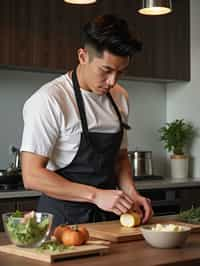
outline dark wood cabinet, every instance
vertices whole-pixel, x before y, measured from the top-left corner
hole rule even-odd
[[[192,206],[195,207],[200,207],[200,199],[199,195],[200,193],[200,189],[199,187],[197,188],[193,188],[180,190],[179,192],[179,196],[181,199],[181,210],[186,210],[192,208]]]
[[[38,201],[38,197],[32,197],[30,198],[21,198],[17,200],[16,205],[17,205],[16,208],[17,209],[21,211],[29,211],[36,210],[37,205]]]
[[[2,67],[6,66],[36,70],[54,71],[63,72],[74,67],[77,62],[77,50],[80,46],[80,31],[83,24],[97,15],[107,13],[113,13],[119,15],[127,20],[131,29],[137,33],[143,43],[143,48],[142,52],[134,56],[127,73],[127,77],[143,79],[186,80],[190,80],[190,17],[189,0],[173,0],[173,13],[165,16],[143,16],[137,13],[137,9],[140,1],[118,0],[102,0],[97,2],[97,4],[81,6],[67,4],[62,0],[45,0],[41,1],[37,0],[23,0],[19,1],[15,0],[2,0],[0,11],[0,41],[1,45],[0,54],[0,64]]]
[[[64,1],[49,0],[39,1],[27,0],[15,1],[2,0],[1,4],[0,15],[0,40],[1,44],[0,55],[0,64],[7,65],[11,65],[24,68],[28,68],[38,70],[42,69],[54,71],[57,70],[64,70],[67,65],[70,69],[76,62],[75,55],[71,50],[76,50],[80,42],[79,23],[78,18],[79,10],[69,5],[64,5]]]
[[[3,226],[2,218],[2,214],[8,212],[13,212],[17,210],[24,211],[29,211],[36,210],[37,204],[39,197],[30,197],[25,198],[19,198],[5,199],[1,199],[0,202],[0,232],[4,231]]]
[[[165,188],[149,189],[140,190],[140,193],[144,196],[151,199],[152,204],[155,216],[156,215],[172,215],[177,214],[181,211],[187,210],[191,208],[192,208],[192,206],[196,207],[200,207],[200,199],[199,195],[200,193],[200,189],[199,185],[198,185],[194,187],[187,187],[187,184],[186,187],[169,188]]]
[[[0,232],[4,231],[3,227],[2,214],[8,212],[12,212],[16,210],[16,201],[13,199],[1,199],[0,202]]]

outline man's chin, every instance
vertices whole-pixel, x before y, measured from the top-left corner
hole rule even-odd
[[[100,88],[95,92],[99,95],[103,95],[108,93],[109,91],[109,89],[105,88]]]
[[[96,94],[101,96],[106,94],[108,92],[103,91],[99,91],[97,92],[96,93]]]

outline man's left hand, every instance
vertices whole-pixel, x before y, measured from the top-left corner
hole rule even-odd
[[[152,216],[153,215],[153,211],[150,199],[142,196],[140,194],[136,194],[134,197],[134,203],[133,210],[137,212],[141,215],[142,220],[142,224],[144,224],[148,222]]]

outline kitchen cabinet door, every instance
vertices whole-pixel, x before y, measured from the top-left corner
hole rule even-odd
[[[2,214],[8,212],[12,212],[16,210],[16,201],[12,199],[6,200],[8,199],[1,199],[0,202],[0,232],[4,231],[2,219]]]
[[[189,189],[184,189],[179,191],[179,193],[181,200],[181,210],[185,210],[189,209],[193,207],[200,207],[200,198],[199,196],[200,192],[200,188],[187,188]]]
[[[38,197],[33,197],[29,198],[23,198],[17,199],[17,209],[21,211],[31,211],[36,210],[37,205],[38,201]]]
[[[1,44],[0,55],[0,65],[32,70],[41,70],[59,72],[63,72],[74,67],[77,62],[77,49],[81,46],[80,37],[81,26],[97,15],[108,13],[116,14],[127,20],[130,28],[137,33],[143,44],[143,51],[134,56],[126,74],[127,77],[135,79],[181,80],[190,80],[190,11],[189,0],[173,0],[173,13],[163,16],[144,16],[137,13],[137,11],[140,1],[120,0],[105,0],[97,1],[97,4],[82,6],[67,4],[62,0],[42,0],[44,1],[26,0],[2,0],[0,11],[0,40]]]
[[[71,69],[76,63],[76,51],[80,42],[80,33],[79,29],[80,27],[79,16],[80,9],[70,5],[67,5],[62,1],[49,0],[51,1],[32,1],[32,5],[30,8],[32,19],[32,36],[33,42],[31,54],[32,54],[33,66],[36,68],[48,69],[53,71],[58,70],[65,71],[65,69]]]
[[[183,80],[190,81],[190,4],[190,0],[175,0],[172,1],[173,5],[173,11],[171,14],[164,16],[153,17],[153,26],[152,37],[153,41],[151,45],[153,53],[152,54],[152,71],[151,76],[155,78],[171,80]]]
[[[80,9],[70,5],[65,5],[63,1],[49,0],[40,1],[28,0],[30,1],[24,0],[19,1],[15,0],[10,1],[6,0],[1,0],[0,17],[0,39],[1,43],[0,56],[0,64],[3,65],[34,70],[59,71],[74,66],[76,62],[75,53],[72,53],[72,49],[75,50],[80,42],[80,29],[79,15]]]

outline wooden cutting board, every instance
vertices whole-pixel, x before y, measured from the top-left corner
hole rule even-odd
[[[21,256],[37,260],[48,262],[50,263],[57,260],[78,257],[88,255],[97,254],[102,255],[106,254],[109,250],[110,247],[107,245],[94,244],[99,242],[97,241],[88,241],[88,244],[73,247],[73,248],[60,252],[40,251],[38,249],[34,248],[27,248],[15,247],[17,246],[11,244],[7,245],[1,245],[0,248],[0,252],[4,252],[9,254]]]
[[[114,221],[102,222],[101,222],[86,224],[83,225],[87,227],[91,237],[107,240],[114,242],[122,242],[134,240],[138,240],[143,239],[143,237],[139,227],[135,227],[129,228],[121,226],[119,220]],[[169,223],[189,226],[192,228],[192,232],[200,232],[200,223],[199,225],[195,224],[191,224],[177,221],[178,220],[166,219],[162,219],[157,217],[153,217],[149,224],[156,223],[162,223],[160,224]]]

